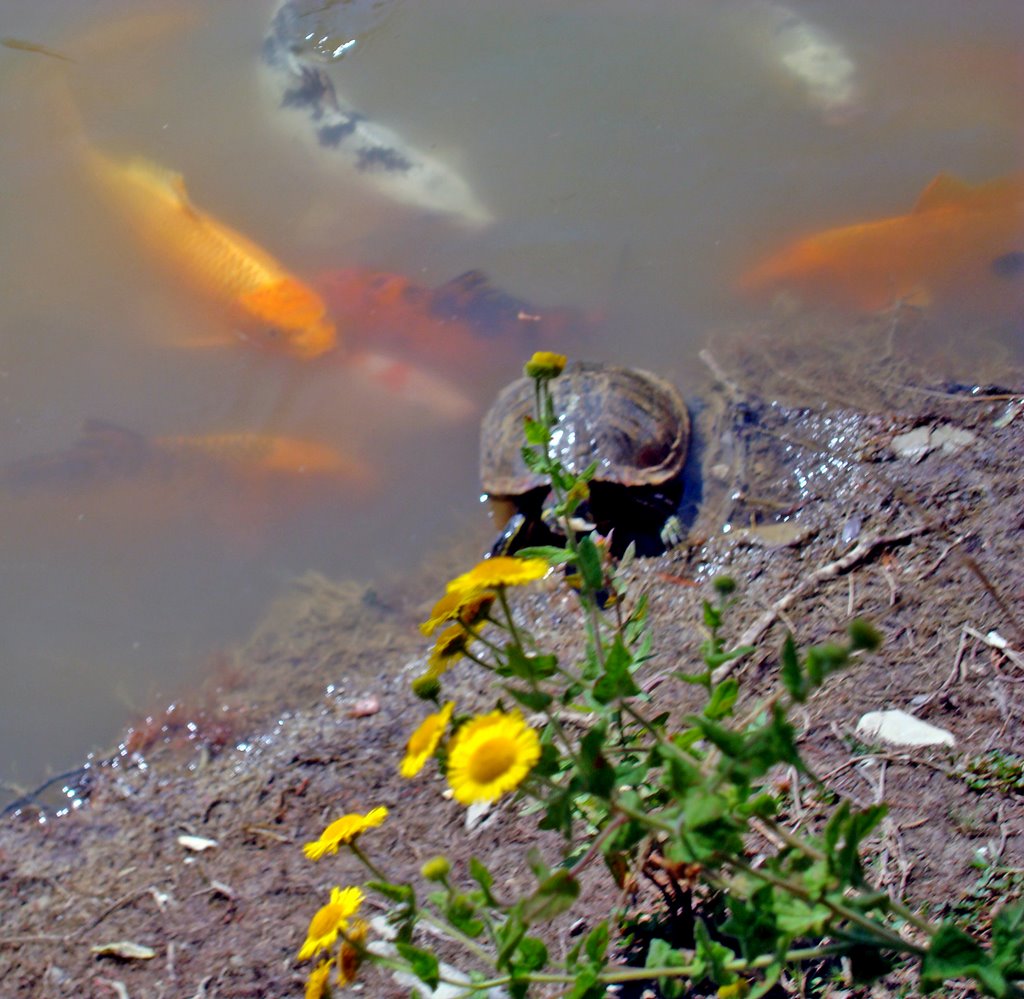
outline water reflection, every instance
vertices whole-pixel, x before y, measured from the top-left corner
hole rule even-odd
[[[413,206],[308,139],[311,118],[280,110],[281,88],[260,57],[273,12],[240,0],[151,7],[116,0],[102,7],[46,0],[9,11],[4,33],[68,54],[73,64],[24,49],[0,49],[0,175],[3,179],[0,322],[0,466],[66,474],[68,460],[117,474],[0,493],[0,631],[5,678],[0,720],[0,770],[29,783],[113,737],[129,710],[183,684],[216,646],[243,636],[288,578],[309,568],[360,579],[420,558],[465,523],[479,523],[475,422],[530,349],[546,348],[656,370],[692,393],[700,378],[694,358],[708,328],[768,307],[734,300],[732,288],[743,270],[802,234],[906,213],[928,180],[946,171],[976,184],[1020,170],[1020,8],[1016,0],[858,5],[748,0],[719,4],[568,2],[394,4],[365,40],[326,67],[337,101],[463,179],[494,221],[473,227]],[[183,175],[191,203],[252,241],[324,300],[337,326],[341,346],[329,356],[303,363],[232,340],[222,312],[144,255],[82,173],[80,142],[55,104],[61,85],[70,87],[90,143],[114,156],[140,156]],[[240,474],[209,455],[188,462],[167,442],[238,438],[312,442],[367,465],[360,479]],[[130,436],[96,446],[75,444],[88,420],[110,421]],[[969,318],[1015,347],[1018,328],[987,314],[983,295]],[[1019,283],[1014,244],[989,261],[1012,295]],[[943,303],[932,301],[926,314],[932,330],[943,329]],[[137,454],[147,456],[132,475],[117,470]]]

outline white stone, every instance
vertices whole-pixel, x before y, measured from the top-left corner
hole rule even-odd
[[[865,713],[858,722],[856,729],[857,736],[867,741],[878,739],[894,745],[919,747],[937,745],[955,746],[956,741],[952,733],[923,721],[908,713],[898,709]]]

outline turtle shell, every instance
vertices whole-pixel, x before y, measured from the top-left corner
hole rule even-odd
[[[676,388],[664,379],[645,371],[594,363],[575,363],[550,382],[557,423],[552,434],[551,449],[566,468],[577,475],[596,461],[595,480],[630,486],[658,486],[680,475],[687,453],[690,431],[688,412]],[[505,387],[483,418],[481,430],[481,483],[490,496],[516,497],[544,483],[546,479],[528,469],[522,458],[525,418],[534,416],[534,381],[524,377]]]

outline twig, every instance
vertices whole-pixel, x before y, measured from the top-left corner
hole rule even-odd
[[[819,584],[835,578],[866,559],[878,548],[897,543],[930,529],[925,525],[919,525],[891,535],[870,534],[865,536],[854,548],[840,558],[817,569],[760,615],[743,633],[735,643],[736,647],[755,646],[763,635],[780,616]],[[712,674],[713,683],[717,683],[729,676],[737,664],[747,657],[742,654],[719,667]]]
[[[959,549],[954,549],[956,557],[975,577],[1000,609],[1016,633],[1019,644],[1024,644],[1024,628],[1005,599],[972,556]],[[946,523],[930,509],[926,509],[918,500],[903,487],[894,484],[893,488],[895,493],[902,501],[915,510],[928,527],[948,539],[952,533]]]

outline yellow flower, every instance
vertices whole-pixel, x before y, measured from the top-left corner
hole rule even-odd
[[[444,630],[436,640],[428,661],[427,675],[438,677],[446,671],[453,660],[459,658],[465,650],[467,641],[470,637],[461,624],[457,623]]]
[[[450,744],[448,762],[448,779],[457,802],[468,805],[481,801],[494,801],[521,783],[540,757],[540,741],[536,732],[527,725],[520,714],[495,711],[471,720],[458,730]]]
[[[406,753],[400,768],[400,775],[409,779],[419,773],[428,758],[433,755],[449,723],[454,707],[454,702],[447,702],[440,711],[427,716],[412,734],[407,742]]]
[[[423,634],[429,636],[441,625],[449,621],[458,620],[468,625],[474,625],[486,614],[495,598],[493,593],[485,592],[464,593],[451,590],[435,604],[428,619],[419,626]]]
[[[298,960],[306,960],[322,950],[329,949],[334,943],[340,931],[347,927],[349,918],[357,911],[364,897],[362,890],[357,887],[347,887],[343,889],[336,887],[331,890],[330,901],[315,913],[310,923],[306,939],[298,954]]]
[[[447,587],[447,594],[459,594],[466,598],[482,595],[484,591],[503,586],[524,584],[543,577],[549,571],[549,564],[545,558],[519,558],[512,556],[495,556],[481,561],[474,568],[451,581]]]
[[[368,928],[368,924],[363,920],[355,920],[344,935],[345,938],[339,950],[338,959],[338,972],[337,981],[339,986],[345,986],[353,982],[363,959]]]
[[[562,372],[567,362],[566,355],[545,351],[540,351],[534,353],[524,367],[524,373],[526,377],[535,379],[556,377]]]
[[[310,973],[307,980],[305,991],[305,999],[322,999],[327,989],[327,979],[334,961],[330,959],[322,962],[314,969]]]
[[[317,841],[304,844],[303,851],[306,857],[314,861],[329,853],[336,853],[340,844],[352,842],[357,836],[366,830],[380,825],[389,813],[385,807],[376,807],[365,815],[349,814],[343,816],[328,826]]]

